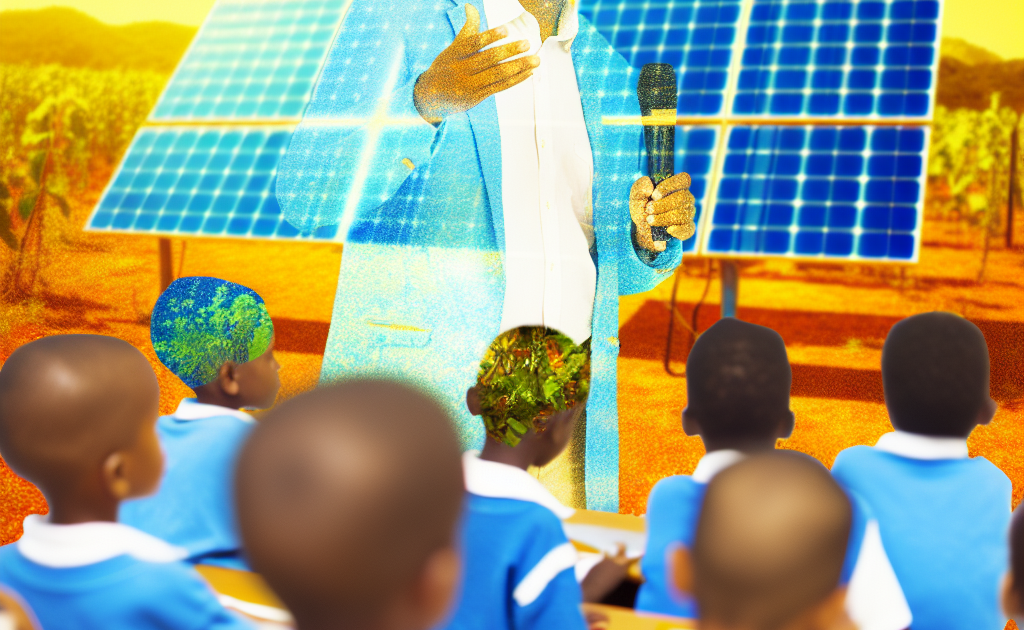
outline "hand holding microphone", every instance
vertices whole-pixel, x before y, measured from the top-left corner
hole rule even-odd
[[[646,64],[642,69],[637,90],[642,114],[645,118],[644,131],[650,177],[642,177],[633,184],[630,195],[630,214],[636,228],[637,243],[647,251],[664,252],[669,236],[684,240],[694,235],[695,199],[689,191],[691,180],[687,173],[674,174],[674,139],[677,96],[675,72],[669,64]]]

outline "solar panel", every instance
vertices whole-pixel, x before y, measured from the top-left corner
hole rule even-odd
[[[922,205],[920,192],[928,133],[912,125],[927,124],[931,115],[941,8],[937,0],[580,0],[579,9],[635,68],[654,61],[676,66],[679,86],[676,169],[691,173],[698,211],[698,235],[682,244],[686,253],[714,256],[770,256],[915,261]],[[218,0],[89,221],[89,229],[160,234],[260,238],[304,238],[281,217],[276,195],[305,195],[334,189],[312,181],[360,169],[365,163],[398,157],[406,134],[423,131],[389,111],[371,112],[386,89],[388,69],[356,63],[335,74],[318,76],[350,3],[304,0]],[[309,238],[338,240],[388,237],[398,242],[425,238],[426,227],[400,211],[355,213],[353,208],[384,193],[356,184],[323,197],[319,212],[336,214],[343,225],[317,229]],[[276,176],[287,144],[302,145],[299,135],[310,135],[318,148],[328,147],[330,134],[365,134],[367,144],[358,156],[325,151],[295,184],[277,188]],[[368,35],[388,21],[371,2],[359,0],[346,28],[350,50],[335,50],[354,59],[382,42]],[[353,102],[352,120],[317,122],[332,93]],[[862,137],[860,172],[853,174],[857,151],[825,147],[820,139],[833,131],[837,138]],[[462,226],[462,231],[442,229],[438,238],[451,245],[455,236],[469,238],[479,226]],[[879,148],[887,132],[900,137],[899,150]],[[311,100],[317,80],[324,99]],[[382,80],[366,81],[371,71]],[[835,172],[818,172],[829,163]]]
[[[318,0],[219,0],[210,12],[151,113],[146,124],[138,132],[86,226],[92,230],[188,236],[290,239],[298,238],[335,239],[337,227],[324,227],[305,237],[282,218],[275,194],[276,174],[294,128],[308,103],[323,61],[350,3]]]
[[[679,87],[678,113],[682,115],[716,115],[723,112],[729,72],[741,8],[741,0],[681,0],[677,1],[611,0],[586,0],[580,3],[580,10],[633,67],[639,68],[648,63],[668,63],[676,68]]]
[[[291,126],[227,127],[189,126],[185,127],[146,127],[135,137],[119,170],[100,202],[89,224],[92,229],[248,238],[293,238],[299,236],[299,230],[280,219],[280,211],[273,187],[278,165],[287,147],[292,130]],[[337,227],[324,227],[314,238],[334,238]]]
[[[338,1],[222,1],[215,5],[177,69],[150,117],[155,121],[227,119],[275,119],[300,117],[309,99],[323,59],[344,14],[345,3]]]
[[[939,30],[939,1],[933,0],[843,2],[831,0],[827,2],[781,0],[755,1],[752,7],[732,111],[736,115],[832,117],[925,117],[931,114],[931,92],[935,78],[934,67],[937,60],[936,42]]]
[[[916,259],[924,186],[924,166],[927,129],[920,127],[820,127],[738,126],[730,129],[713,213],[705,228],[703,250],[708,253],[734,256],[811,257],[908,261]]]

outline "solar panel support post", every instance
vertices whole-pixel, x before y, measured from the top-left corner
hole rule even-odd
[[[738,267],[735,261],[729,260],[720,260],[721,290],[721,317],[736,317],[739,275]]]
[[[170,239],[162,236],[159,241],[160,290],[162,294],[174,280],[173,259],[172,245]]]

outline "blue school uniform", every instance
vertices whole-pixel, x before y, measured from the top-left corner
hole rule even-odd
[[[234,467],[239,450],[255,426],[253,418],[244,412],[219,406],[198,403],[195,399],[183,399],[174,414],[159,418],[157,424],[159,439],[165,454],[165,470],[158,492],[151,496],[121,503],[119,521],[187,550],[189,562],[200,562],[244,570],[249,569],[241,553],[241,545],[234,511],[233,488]]]
[[[450,622],[445,627],[451,630],[550,630],[586,630],[586,624],[581,613],[582,593],[573,570],[579,556],[565,535],[560,518],[551,508],[557,509],[558,502],[539,482],[525,471],[506,465],[480,460],[468,453],[464,460],[467,490],[467,501],[460,532],[464,563],[461,591]]]
[[[687,618],[696,618],[696,603],[673,587],[668,555],[679,545],[692,546],[694,540],[701,507],[708,483],[715,474],[744,457],[739,451],[721,450],[704,455],[693,476],[680,475],[663,479],[656,484],[649,497],[647,514],[648,544],[640,567],[645,579],[638,592],[636,603],[637,610]],[[848,585],[847,612],[861,630],[902,630],[910,625],[910,611],[881,543],[877,525],[866,502],[852,495],[853,517],[850,539],[840,581]]]
[[[875,448],[857,445],[838,454],[832,472],[838,481],[867,500],[879,520],[881,536],[913,613],[915,630],[998,630],[1007,623],[999,604],[999,582],[1008,568],[1008,529],[1011,516],[1012,484],[1003,472],[983,457],[969,458],[965,440],[917,435],[899,431],[881,436]]]
[[[119,523],[88,523],[77,525],[50,525],[38,514],[26,518],[24,536],[16,543],[0,548],[0,583],[18,593],[36,614],[41,630],[118,630],[175,629],[254,630],[252,625],[222,607],[211,589],[190,566],[180,561],[185,552],[138,531]]]

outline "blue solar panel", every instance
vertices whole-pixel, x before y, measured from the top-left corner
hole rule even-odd
[[[278,164],[287,148],[291,127],[198,127],[146,127],[138,133],[89,222],[89,229],[247,238],[296,238],[299,231],[283,220],[273,189]],[[332,239],[337,227],[325,227],[314,233],[313,239]]]
[[[930,113],[935,79],[940,9],[938,0],[858,2],[799,0],[754,0],[732,110],[734,115],[810,116],[815,117],[927,117]]]
[[[152,120],[266,119],[296,118],[301,116],[311,93],[322,61],[343,16],[346,3],[339,0],[310,1],[222,0],[215,5],[179,66],[151,115]]]
[[[916,259],[924,153],[908,144],[927,137],[926,129],[905,127],[773,127],[773,120],[799,118],[799,124],[864,124],[863,118],[897,119],[905,123],[927,122],[931,116],[940,10],[938,0],[579,0],[579,9],[636,69],[649,62],[672,63],[678,74],[679,115],[698,119],[677,128],[676,170],[690,172],[698,211],[698,236],[682,244],[686,253],[910,260]],[[455,234],[470,240],[477,225],[459,232],[423,225],[399,207],[357,215],[349,211],[368,199],[386,201],[384,191],[362,184],[343,189],[317,182],[359,170],[364,162],[399,164],[404,137],[424,131],[388,109],[391,120],[375,131],[359,120],[377,117],[389,70],[377,68],[382,80],[367,83],[368,67],[318,76],[351,1],[293,0],[218,0],[143,129],[138,134],[88,225],[90,229],[184,235],[297,238],[300,232],[282,220],[275,194],[322,197],[323,213],[342,215],[341,227],[318,228],[313,239],[378,239],[383,230],[393,239],[427,239],[422,230],[434,229],[447,244]],[[323,162],[294,180],[302,186],[275,190],[276,172],[300,116],[304,124],[320,134],[366,134],[365,148],[358,153],[323,152]],[[350,37],[340,55],[368,54],[373,25],[387,23],[371,0],[357,0],[345,29]],[[354,104],[346,123],[332,120],[317,132],[317,103],[308,106],[319,77],[322,108],[336,96]],[[881,148],[889,132],[900,138],[895,149]],[[866,144],[859,148],[844,143],[860,136]],[[766,126],[747,127],[754,117]],[[827,147],[826,136],[841,144]]]
[[[927,129],[920,127],[793,127],[765,126],[731,128],[716,195],[716,204],[704,238],[704,251],[713,255],[731,255],[915,261],[923,206],[923,177],[927,146]]]
[[[675,162],[675,172],[687,172],[691,177],[691,192],[694,196],[696,208],[695,222],[699,225],[703,210],[707,203],[718,140],[719,130],[714,127],[677,127],[675,142],[676,149]],[[684,253],[691,254],[696,251],[700,234],[682,243]]]
[[[677,1],[611,0],[582,0],[579,9],[623,56],[636,69],[653,62],[670,64],[676,68],[679,87],[678,113],[686,115],[715,115],[722,114],[732,53],[741,6],[740,0],[681,0]]]

